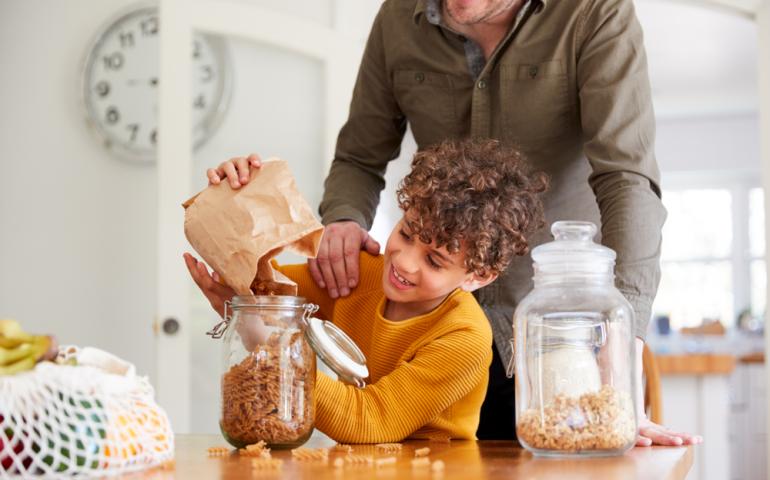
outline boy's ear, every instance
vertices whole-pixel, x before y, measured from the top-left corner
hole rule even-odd
[[[483,277],[475,274],[469,275],[467,279],[463,283],[460,287],[463,291],[472,292],[491,283],[492,282],[497,279],[498,275],[497,273],[491,273]]]

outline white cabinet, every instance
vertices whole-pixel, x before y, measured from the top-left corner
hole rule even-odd
[[[723,374],[705,375],[681,374],[661,376],[663,404],[663,424],[674,430],[703,435],[704,443],[695,447],[695,460],[687,480],[722,480],[730,478],[730,452],[728,428],[729,400],[728,375]]]
[[[687,477],[688,480],[767,480],[766,453],[766,421],[767,407],[766,386],[763,363],[738,363],[732,374],[697,374],[663,375],[661,379],[663,402],[663,423],[671,429],[703,435],[704,443],[695,448],[695,462]]]
[[[767,402],[764,363],[739,363],[729,380],[730,393],[729,398],[729,413],[728,417],[729,429],[730,459],[730,480],[763,480],[767,478],[767,460],[765,455],[767,438],[766,426]]]

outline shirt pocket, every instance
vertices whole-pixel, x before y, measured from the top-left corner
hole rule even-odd
[[[457,136],[460,131],[460,126],[456,112],[454,84],[451,75],[421,70],[396,70],[393,77],[394,93],[398,104],[411,126],[413,134],[418,145],[423,146],[439,142],[445,138]]]
[[[572,107],[572,103],[569,97],[568,77],[563,60],[554,60],[541,63],[500,65],[502,126],[505,130],[505,136],[523,144],[552,139],[566,134],[569,130]]]

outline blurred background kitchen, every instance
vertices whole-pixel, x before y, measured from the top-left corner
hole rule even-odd
[[[233,156],[252,152],[289,159],[303,194],[317,207],[339,125],[344,121],[363,45],[380,0],[163,0],[158,4],[119,0],[0,0],[0,317],[18,318],[29,332],[54,333],[62,343],[99,346],[133,362],[150,377],[178,432],[218,432],[219,344],[203,334],[217,319],[186,274],[180,253],[185,250],[182,201],[205,186],[205,169]],[[770,186],[770,87],[760,90],[760,75],[770,84],[770,0],[636,0],[637,12],[644,29],[657,119],[657,155],[663,177],[663,201],[669,213],[662,248],[662,278],[648,338],[660,375],[663,423],[673,428],[703,434],[706,443],[696,448],[696,462],[688,479],[767,479],[767,407],[764,333],[767,291],[764,185]],[[391,167],[372,235],[382,242],[398,217],[393,191],[416,147],[407,137],[400,158]]]

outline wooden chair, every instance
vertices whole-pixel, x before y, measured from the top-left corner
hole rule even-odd
[[[659,370],[653,353],[645,342],[644,347],[642,361],[643,365],[644,387],[644,408],[650,420],[655,423],[662,424],[662,402],[660,376]]]

